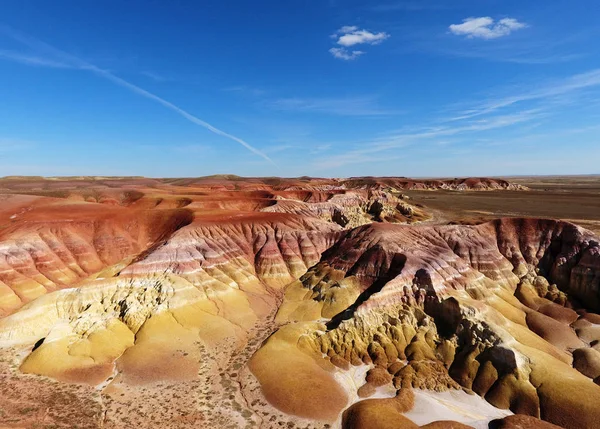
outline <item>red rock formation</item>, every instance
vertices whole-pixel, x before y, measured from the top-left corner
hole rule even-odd
[[[231,426],[281,427],[287,423],[314,427],[419,427],[404,414],[414,409],[408,391],[419,389],[441,395],[459,392],[482,403],[533,417],[507,417],[498,427],[538,427],[544,420],[569,428],[598,427],[600,392],[600,329],[600,240],[592,234],[567,222],[530,219],[503,219],[477,225],[420,225],[428,214],[398,194],[401,189],[520,190],[519,186],[493,179],[414,180],[402,178],[290,179],[221,176],[190,179],[98,178],[41,179],[17,178],[0,180],[0,336],[0,366],[9,385],[45,381],[32,373],[63,381],[94,386],[102,392],[102,412],[89,418],[99,427],[120,427],[119,413],[139,402],[148,405],[141,414],[128,414],[128,425]],[[431,418],[424,427],[469,427],[470,420],[462,423]],[[15,393],[1,392],[0,409],[14,410]],[[40,409],[52,408],[45,395]],[[482,411],[484,421],[499,417]]]
[[[223,252],[222,261],[243,257],[253,268],[246,274],[258,275],[261,280],[272,278],[282,285],[296,278],[315,262],[327,243],[326,234],[344,227],[348,228],[373,221],[400,222],[417,222],[427,217],[422,211],[387,193],[347,189],[334,179],[242,179],[234,177],[211,177],[196,179],[97,178],[87,177],[52,179],[12,177],[0,180],[0,196],[3,202],[0,212],[0,295],[0,315],[10,313],[32,299],[51,291],[74,285],[116,264],[124,265],[113,269],[118,272],[134,259],[140,259],[181,227],[196,219],[194,225],[172,238],[177,245],[162,250],[169,252],[181,245],[194,254],[193,244],[206,236],[205,251]],[[163,254],[150,256],[153,265],[161,259],[180,272],[188,262],[172,260],[175,256]]]
[[[173,234],[165,244],[138,262],[123,270],[122,274],[142,275],[155,272],[172,272],[191,280],[201,271],[210,272],[220,270],[223,277],[232,274],[245,278],[251,276],[268,285],[272,284],[282,286],[297,278],[318,261],[322,252],[328,248],[339,230],[339,226],[314,219],[276,213],[258,214],[217,218],[203,217],[198,218],[193,223]],[[236,265],[236,269],[223,269],[224,265]],[[237,278],[229,278],[220,280],[235,283]]]
[[[118,263],[128,263],[135,257],[167,237],[174,231],[192,221],[192,214],[185,210],[145,211],[131,211],[123,208],[97,204],[57,204],[50,199],[44,199],[19,210],[5,207],[4,212],[13,213],[8,224],[1,232],[0,255],[0,313],[14,310],[23,304],[48,292],[72,285]]]
[[[330,313],[327,308],[339,302],[352,302],[332,316],[326,332],[316,332],[305,342],[336,361],[336,367],[344,368],[344,361],[353,365],[372,364],[390,371],[395,387],[415,387],[439,390],[454,388],[453,381],[444,380],[445,365],[450,376],[465,388],[473,390],[498,407],[543,418],[565,427],[594,427],[600,417],[593,404],[600,399],[600,389],[575,369],[592,378],[596,378],[595,350],[577,351],[573,370],[571,351],[582,348],[593,337],[582,318],[580,331],[569,326],[578,314],[563,305],[596,311],[600,270],[599,239],[588,232],[566,222],[526,219],[503,219],[475,226],[403,226],[387,224],[371,224],[341,233],[338,240],[288,294],[280,313],[292,320],[311,320],[307,299],[317,303],[322,317]],[[410,363],[399,371],[390,369],[398,359],[407,359]],[[290,299],[302,290],[307,291],[302,299]]]

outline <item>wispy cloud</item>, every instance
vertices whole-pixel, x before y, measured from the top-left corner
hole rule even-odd
[[[539,109],[532,109],[484,119],[467,121],[463,124],[451,125],[437,125],[409,130],[387,133],[369,141],[355,142],[355,149],[317,161],[315,165],[319,168],[334,168],[349,164],[358,163],[360,159],[381,160],[381,161],[390,160],[389,156],[384,157],[377,154],[407,147],[418,143],[436,141],[455,136],[459,136],[509,127],[520,124],[524,124],[543,117],[545,113]]]
[[[547,43],[539,48],[532,44],[526,45],[520,43],[515,45],[496,46],[494,49],[479,49],[473,46],[466,48],[445,49],[438,47],[433,50],[441,54],[455,57],[466,58],[479,59],[496,62],[502,62],[529,65],[538,65],[564,63],[580,59],[587,55],[583,53],[554,53]]]
[[[381,155],[369,155],[359,151],[354,151],[327,158],[317,161],[314,165],[316,168],[325,170],[335,168],[341,167],[346,165],[376,163],[387,162],[401,159],[404,157],[400,155],[385,156]]]
[[[301,151],[310,153],[312,155],[323,153],[329,151],[334,145],[329,143],[323,144],[317,144],[313,141],[306,142],[306,141],[301,140],[295,144],[282,144],[270,146],[263,148],[263,151],[268,154],[273,154],[294,151]]]
[[[492,113],[501,109],[525,102],[532,101],[552,99],[586,89],[600,86],[600,68],[583,73],[574,75],[560,81],[549,82],[537,88],[527,90],[506,96],[489,99],[469,109],[463,111],[457,116],[450,119],[452,120],[462,120]]]
[[[168,79],[161,75],[157,73],[150,71],[141,71],[140,74],[156,82],[164,82],[168,80]]]
[[[342,47],[333,47],[328,51],[336,58],[344,60],[353,60],[366,53],[360,50],[351,50],[347,48],[357,45],[376,45],[381,43],[391,36],[385,32],[380,32],[374,33],[364,29],[360,29],[356,26],[343,26],[330,37],[336,40],[336,44]]]
[[[291,150],[296,150],[301,148],[301,146],[292,144],[280,144],[278,145],[269,146],[264,148],[263,149],[264,152],[269,154],[273,154],[290,151]]]
[[[146,151],[163,152],[168,151],[180,153],[191,154],[204,154],[214,152],[214,148],[211,146],[203,144],[136,144],[137,149]]]
[[[462,35],[471,38],[479,38],[487,40],[496,39],[501,37],[510,35],[513,32],[527,27],[527,24],[520,22],[513,18],[503,18],[496,22],[490,17],[471,17],[463,20],[463,24],[453,24],[449,26],[450,31],[456,35]]]
[[[345,60],[347,61],[356,59],[362,55],[366,52],[357,50],[350,51],[344,48],[333,47],[329,51],[335,58]]]
[[[8,27],[0,26],[0,31],[17,41],[40,53],[44,53],[51,56],[50,62],[54,62],[67,64],[69,67],[84,70],[90,72],[130,91],[136,94],[154,101],[175,112],[189,121],[204,128],[216,134],[229,139],[238,143],[253,153],[276,165],[270,158],[259,150],[240,138],[219,129],[170,102],[154,94],[111,73],[81,59],[58,49],[48,44],[21,33],[15,31]]]
[[[286,111],[315,112],[343,116],[385,116],[401,114],[403,112],[383,108],[378,105],[377,100],[373,97],[347,97],[343,98],[283,98],[266,102],[267,107],[277,110]]]
[[[577,29],[565,28],[564,32],[558,33],[552,29],[541,25],[527,25],[528,30],[512,31],[510,36],[499,37],[487,39],[466,34],[458,36],[446,27],[440,27],[433,24],[418,27],[412,26],[404,26],[394,30],[397,43],[392,47],[391,52],[395,54],[405,54],[424,53],[462,58],[469,58],[497,62],[505,62],[519,64],[549,64],[569,62],[586,57],[592,57],[595,53],[596,49],[593,41],[597,39],[599,30],[582,27]]]
[[[213,147],[207,145],[197,144],[189,144],[187,145],[180,145],[172,146],[171,149],[176,152],[188,154],[205,154],[212,151]]]
[[[29,141],[19,139],[7,138],[0,138],[0,152],[9,152],[22,150],[31,148],[35,146],[35,144]]]
[[[525,89],[514,88],[502,96],[489,96],[484,102],[477,102],[466,108],[464,104],[449,106],[450,110],[454,112],[450,119],[439,117],[428,124],[411,128],[383,133],[373,138],[355,142],[345,145],[353,149],[317,160],[314,167],[322,169],[338,168],[349,164],[360,163],[362,159],[385,161],[407,150],[427,150],[429,154],[433,146],[446,145],[450,142],[469,142],[468,147],[456,147],[456,153],[464,154],[464,150],[478,150],[500,144],[505,145],[510,144],[513,149],[539,145],[545,138],[556,138],[557,134],[539,135],[535,132],[541,125],[545,124],[566,106],[580,107],[583,99],[589,111],[593,111],[594,101],[598,101],[600,93],[591,89],[600,89],[600,69],[595,69],[559,80],[549,81],[535,87],[529,86]],[[594,133],[596,126],[576,126],[569,132],[573,134]],[[502,130],[502,137],[498,136],[497,130]],[[447,155],[451,152],[443,151]]]
[[[265,95],[268,92],[265,90],[260,88],[243,85],[234,86],[222,89],[227,92],[231,92],[258,97]]]
[[[334,144],[322,144],[315,146],[311,147],[310,152],[312,154],[318,154],[326,152],[332,149],[333,145]]]
[[[44,58],[34,55],[21,53],[12,51],[0,50],[0,59],[7,60],[27,65],[34,66],[57,68],[71,68],[73,67],[63,62],[55,61],[50,59]]]

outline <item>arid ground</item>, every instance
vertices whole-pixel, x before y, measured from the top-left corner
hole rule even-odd
[[[530,217],[562,219],[575,223],[600,234],[600,176],[548,176],[546,177],[518,177],[506,179],[530,188],[530,192],[510,191],[494,191],[483,193],[469,193],[443,190],[435,192],[405,191],[416,202],[424,205],[437,212],[442,221],[471,222],[491,219],[504,216],[515,217]]]
[[[213,176],[175,179],[77,177],[65,178],[13,177],[0,179],[0,428],[397,428],[598,428],[600,422],[600,176],[441,179],[375,178],[322,179],[305,177],[293,179]]]

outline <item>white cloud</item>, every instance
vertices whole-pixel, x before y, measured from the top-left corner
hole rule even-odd
[[[466,36],[469,38],[480,38],[488,40],[498,38],[509,35],[514,31],[521,29],[526,28],[527,24],[519,22],[519,21],[513,18],[504,18],[496,22],[490,17],[469,17],[471,18],[464,19],[462,24],[453,24],[448,27],[453,34]]]
[[[332,37],[336,37],[338,34],[342,34],[354,32],[354,31],[358,30],[358,27],[356,26],[343,26],[333,35],[332,36]]]
[[[329,50],[330,53],[336,58],[349,61],[349,60],[353,60],[357,58],[365,53],[364,51],[354,50],[355,51],[350,51],[344,48],[338,48],[334,47]]]
[[[364,51],[346,49],[350,47],[361,44],[376,45],[381,43],[391,36],[387,33],[383,32],[374,33],[364,29],[360,29],[356,26],[344,26],[330,36],[337,41],[335,43],[343,47],[333,47],[328,51],[336,58],[344,60],[353,60],[364,54]]]
[[[339,38],[337,42],[338,44],[346,47],[350,47],[359,44],[378,44],[382,42],[390,36],[386,32],[373,33],[366,30],[359,30],[353,27],[353,31],[342,34]]]

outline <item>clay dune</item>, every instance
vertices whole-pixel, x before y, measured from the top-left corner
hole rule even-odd
[[[403,190],[474,192],[528,191],[525,186],[498,179],[415,180],[406,178],[292,179],[215,176],[184,179],[108,178],[3,178],[0,186],[0,427],[161,428],[531,428],[600,428],[600,237],[578,226],[557,219],[505,218],[472,225],[441,225],[426,207],[414,204]]]

